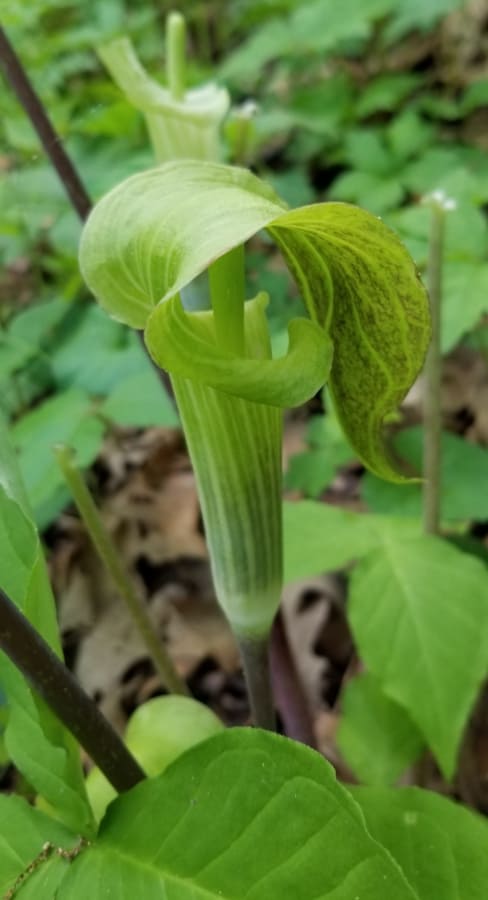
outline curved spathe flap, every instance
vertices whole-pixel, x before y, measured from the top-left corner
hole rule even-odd
[[[285,356],[277,359],[234,356],[221,348],[200,327],[203,323],[197,314],[185,312],[178,296],[159,304],[150,316],[145,332],[145,339],[151,355],[158,365],[171,373],[206,385],[249,401],[283,408],[299,406],[320,390],[329,375],[332,359],[332,342],[324,330],[310,320],[298,318],[289,323],[289,349]],[[245,304],[246,324],[255,330],[260,329],[267,340],[267,326],[264,311],[268,297],[263,293]]]
[[[84,278],[102,304],[115,317],[138,328],[145,327],[154,309],[174,296],[218,258],[265,227],[279,246],[298,284],[312,322],[332,338],[334,353],[330,382],[343,428],[359,456],[372,471],[391,480],[403,480],[389,461],[382,435],[383,419],[397,407],[421,369],[430,336],[428,300],[413,263],[399,239],[376,216],[342,202],[318,204],[290,211],[269,187],[247,170],[211,163],[186,161],[167,164],[128,179],[102,199],[89,218],[83,233],[80,260]],[[155,348],[155,323],[173,320],[172,342],[185,321],[174,302],[167,310],[158,311],[147,331],[154,355],[170,367],[178,364],[170,347]],[[300,324],[293,326],[287,373],[291,374],[290,359],[316,354],[317,332]],[[290,406],[300,394],[300,383],[307,384],[300,361],[288,383]],[[326,362],[331,353],[324,343]]]

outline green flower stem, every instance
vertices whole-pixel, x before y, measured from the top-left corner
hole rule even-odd
[[[432,336],[426,359],[425,371],[424,418],[424,460],[423,471],[425,480],[423,490],[423,519],[425,532],[429,534],[438,534],[440,525],[441,469],[441,432],[442,424],[441,401],[441,313],[442,291],[442,263],[446,212],[449,207],[441,195],[436,193],[425,199],[431,207],[431,221],[427,278],[430,301]]]
[[[256,726],[272,731],[276,730],[276,718],[271,685],[269,657],[269,641],[267,637],[262,639],[243,639],[239,641],[239,647],[243,663],[244,672],[249,693],[252,717]]]
[[[209,268],[209,281],[211,300],[213,310],[217,342],[221,347],[238,356],[245,356],[244,325],[245,281],[244,266],[244,247],[240,245],[216,260]]]
[[[167,80],[169,89],[172,97],[175,101],[179,101],[183,100],[185,93],[185,77],[186,29],[186,25],[184,17],[179,12],[173,12],[168,15],[166,22],[166,58]]]
[[[214,582],[217,597],[238,639],[263,639],[269,632],[279,604],[282,576],[281,459],[282,416],[279,409],[243,400],[188,379],[172,376],[173,388],[197,482]]]
[[[118,792],[129,790],[146,776],[123,742],[70,672],[36,630],[4,592],[0,589],[0,647],[60,720],[79,742]]]
[[[136,593],[115,546],[103,523],[94,501],[79,471],[73,461],[71,449],[65,446],[59,446],[54,449],[57,460],[91,540],[102,562],[111,576],[120,593],[158,671],[166,688],[173,693],[187,695],[188,689],[176,671],[170,658],[155,632],[154,627],[145,607]]]

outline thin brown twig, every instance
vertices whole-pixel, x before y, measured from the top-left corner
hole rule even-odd
[[[0,24],[0,64],[7,79],[29,117],[52,164],[56,170],[73,206],[81,219],[85,220],[91,209],[91,202],[88,194],[78,173],[65,150],[60,137],[56,132],[48,116],[44,106],[34,89],[21,62],[9,40],[4,30]]]

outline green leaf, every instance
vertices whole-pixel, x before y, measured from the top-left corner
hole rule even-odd
[[[28,780],[46,799],[67,824],[77,831],[85,833],[92,827],[92,817],[84,788],[78,747],[70,735],[31,689],[4,653],[0,657],[0,681],[7,697],[9,711],[4,742],[11,759]],[[15,604],[19,607],[60,657],[61,653],[54,603],[38,535],[33,524],[25,491],[12,450],[3,431],[0,435],[0,541],[2,548],[0,567],[0,584]]]
[[[18,339],[26,341],[34,348],[44,344],[70,310],[70,306],[66,301],[58,298],[36,303],[16,315],[9,326],[9,333]]]
[[[348,133],[345,142],[344,157],[351,167],[382,177],[389,176],[396,168],[396,161],[388,147],[381,132],[376,129],[361,128],[363,129],[352,130]]]
[[[337,738],[339,748],[346,761],[359,780],[366,784],[382,786],[394,784],[406,769],[420,756],[425,744],[417,729],[402,708],[383,693],[376,679],[370,673],[360,675],[347,683],[341,697],[342,713]]]
[[[403,182],[403,173],[402,169],[407,159],[411,157],[417,157],[435,140],[435,132],[432,125],[428,123],[412,109],[406,109],[403,113],[395,117],[386,130],[386,136],[387,144],[397,160],[397,164],[402,166],[398,171],[399,180]]]
[[[369,83],[361,95],[356,108],[356,114],[360,117],[365,117],[380,111],[393,112],[402,101],[411,94],[421,79],[417,74],[405,73],[386,73],[379,76]]]
[[[389,42],[398,40],[410,31],[425,31],[432,27],[440,18],[457,9],[464,6],[464,0],[427,0],[411,0],[407,5],[403,4],[395,7],[395,13],[385,31],[385,36]]]
[[[346,172],[335,179],[329,192],[329,196],[333,199],[358,203],[378,214],[383,213],[396,207],[401,201],[405,192],[397,174],[387,176],[367,171],[354,170]]]
[[[337,783],[332,769],[319,755],[303,746],[272,734],[249,729],[233,729],[202,743],[182,756],[164,774],[141,785],[113,803],[103,821],[98,840],[75,861],[59,892],[59,900],[102,900],[109,884],[116,885],[118,900],[149,899],[187,900],[248,897],[254,900],[273,900],[285,897],[308,900],[347,900],[360,895],[362,900],[377,900],[380,894],[391,900],[413,900],[416,896],[389,855],[367,834],[359,809],[346,790]]]
[[[426,739],[447,778],[451,778],[455,770],[457,753],[463,730],[488,666],[488,572],[480,561],[457,550],[441,539],[429,536],[405,541],[393,533],[385,538],[383,546],[367,555],[353,572],[348,607],[348,616],[359,652],[369,670],[377,677],[384,692],[404,708]]]
[[[81,390],[73,389],[54,396],[23,417],[12,429],[12,437],[19,454],[19,463],[38,526],[42,528],[49,524],[67,502],[69,495],[61,474],[54,462],[52,447],[57,443],[65,443],[75,448],[80,467],[89,466],[98,453],[106,426],[94,415],[88,395]]]
[[[0,795],[0,820],[3,824],[0,846],[0,891],[4,898],[24,872],[25,887],[15,890],[15,896],[27,897],[33,886],[32,881],[36,880],[38,893],[30,893],[39,900],[50,900],[54,895],[54,890],[63,878],[69,864],[58,855],[55,859],[49,860],[49,850],[42,856],[43,849],[48,842],[54,848],[70,849],[77,843],[77,837],[41,812],[33,808],[22,798],[12,795],[8,796]],[[45,885],[39,890],[39,874],[46,875],[46,866],[50,869],[50,877],[49,886],[53,892],[48,893]],[[34,867],[34,873],[27,872],[32,863]]]
[[[449,432],[443,432],[441,439],[441,512],[443,521],[480,520],[488,519],[488,499],[480,488],[488,479],[488,450]],[[361,495],[372,512],[410,516],[420,516],[422,512],[422,484],[410,484],[402,487],[386,483],[367,472],[362,480]],[[421,474],[423,450],[423,428],[416,426],[400,431],[394,442],[394,447],[400,457],[408,462],[415,472]]]
[[[444,353],[448,352],[459,342],[463,335],[470,331],[478,322],[482,316],[488,309],[488,264],[481,262],[464,262],[458,261],[451,263],[446,263],[443,268],[442,301],[442,348]]]
[[[136,327],[144,327],[155,306],[154,321],[168,321],[181,337],[191,323],[173,297],[211,263],[265,226],[279,245],[296,280],[313,323],[329,333],[334,345],[331,385],[341,423],[354,448],[370,468],[385,477],[399,480],[387,457],[382,439],[382,420],[400,403],[421,367],[429,335],[428,308],[425,293],[413,265],[397,237],[371,214],[343,204],[327,203],[285,212],[282,204],[269,187],[247,171],[215,164],[180,161],[134,176],[109,193],[92,212],[83,233],[79,260],[85,279],[104,307],[114,316]],[[297,320],[293,327],[300,350],[301,369],[311,347],[311,364],[317,359],[318,333]],[[172,345],[157,346],[157,359],[170,358],[171,366],[176,365]],[[298,369],[291,405],[302,393],[306,379]],[[154,353],[154,326],[150,322],[148,333]],[[284,363],[278,359],[268,368],[278,372]],[[217,352],[206,348],[204,358]],[[188,367],[178,373],[188,377]],[[225,363],[219,354],[221,370]]]
[[[284,502],[283,514],[284,522],[284,583],[343,568],[355,559],[360,558],[377,547],[381,547],[390,534],[398,535],[399,540],[410,538],[421,534],[421,524],[415,520],[360,514],[313,501]]]
[[[480,107],[484,107],[488,102],[488,79],[480,80],[477,79],[468,85],[460,102],[460,110],[461,116],[465,116],[474,110]]]
[[[149,367],[146,355],[137,336],[107,317],[95,303],[73,304],[70,315],[56,335],[49,350],[49,361],[57,385],[63,389],[76,387],[94,396],[104,396],[116,388],[122,381],[130,376],[147,372]]]
[[[289,490],[298,490],[308,497],[317,498],[334,479],[337,467],[333,459],[329,458],[323,449],[313,449],[291,456],[285,478],[285,487]]]
[[[302,490],[308,497],[317,497],[332,481],[338,468],[352,460],[354,455],[343,435],[332,407],[326,415],[317,415],[312,417],[309,423],[307,431],[307,441],[310,446],[309,450],[291,457],[285,479],[285,486],[289,489]]]
[[[167,427],[178,427],[179,421],[175,408],[156,373],[151,371],[148,367],[146,372],[129,376],[116,387],[107,398],[100,408],[101,413],[112,421],[124,426],[147,427],[155,425]]]
[[[402,868],[417,893],[419,900],[468,900],[485,900],[488,881],[488,824],[481,817],[453,802],[436,794],[414,788],[391,790],[359,787],[352,789],[353,796],[362,808],[371,834],[387,848]]]

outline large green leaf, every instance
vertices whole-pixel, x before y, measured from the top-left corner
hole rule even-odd
[[[292,405],[317,391],[316,360],[320,341],[316,325],[331,337],[334,352],[330,381],[339,418],[355,450],[372,470],[393,480],[402,480],[389,461],[382,437],[382,420],[398,406],[421,367],[429,337],[428,303],[411,259],[396,236],[373,215],[342,203],[317,204],[289,212],[270,188],[246,170],[186,160],[167,164],[128,179],[99,202],[84,228],[79,258],[85,279],[103,306],[115,317],[135,327],[147,327],[148,343],[157,360],[170,367],[184,364],[180,352],[185,340],[201,347],[199,322],[180,307],[175,295],[213,262],[265,227],[280,247],[298,284],[312,323],[291,322],[287,374],[292,370],[294,346],[299,346],[293,392],[290,379],[283,389]],[[244,360],[236,360],[228,374],[234,379],[229,392],[237,393],[237,371],[243,368],[241,385],[248,399],[265,402],[262,386],[250,397],[253,389],[244,373]],[[198,357],[189,345],[187,356],[194,370],[174,371],[211,385],[208,366],[196,375]],[[278,373],[284,362],[278,358],[268,369]],[[330,354],[329,342],[324,341],[324,357]],[[256,372],[256,383],[269,378]],[[219,379],[218,389],[225,390],[225,379]],[[206,347],[203,356],[205,364],[211,351]],[[224,358],[218,364],[225,370]]]
[[[359,564],[352,575],[348,611],[349,619],[359,651],[368,668],[378,678],[385,693],[403,707],[417,726],[432,749],[445,775],[450,778],[454,772],[460,739],[478,690],[488,670],[488,572],[481,562],[457,550],[441,539],[427,536],[417,539],[402,539],[393,532],[383,540],[383,546],[367,555]]]
[[[347,683],[341,697],[342,712],[337,735],[338,745],[346,761],[359,780],[366,784],[382,786],[394,784],[407,767],[419,757],[425,744],[419,732],[403,708],[383,693],[377,680],[369,672],[354,678]]]
[[[441,796],[414,788],[395,790],[367,788],[353,788],[352,793],[364,812],[369,830],[374,837],[385,845],[400,865],[415,889],[420,900],[485,900],[488,882],[488,824],[477,815]]]
[[[78,748],[71,736],[30,688],[18,671],[4,654],[0,654],[0,681],[7,697],[9,713],[5,734],[5,743],[11,759],[34,787],[41,793],[72,828],[85,833],[91,827],[92,817],[84,787]],[[0,564],[0,585],[60,656],[61,651],[56,621],[55,607],[38,535],[32,520],[24,488],[21,482],[17,465],[4,430],[0,432],[0,542],[2,549]]]
[[[378,547],[394,533],[401,541],[421,534],[421,525],[414,520],[356,513],[322,503],[312,501],[284,502],[283,512],[284,526],[284,583],[303,578],[314,576],[324,572],[340,569]]]
[[[119,900],[134,900],[135,896],[151,900],[220,900],[247,897],[251,900],[280,900],[285,897],[303,900],[378,900],[379,896],[394,900],[412,900],[416,897],[393,860],[366,830],[360,811],[346,790],[337,783],[332,769],[316,752],[273,734],[247,729],[235,729],[206,741],[179,758],[163,775],[144,783],[112,803],[101,826],[99,839],[74,862],[57,895],[60,900],[103,900],[110,884]]]
[[[50,900],[54,895],[54,890],[63,878],[68,867],[68,862],[45,845],[50,844],[55,852],[59,847],[64,850],[72,848],[77,842],[77,837],[41,812],[32,808],[24,799],[13,795],[8,796],[0,795],[0,820],[3,826],[0,841],[0,891],[3,896],[16,885],[15,897],[21,896],[26,899],[29,895],[38,900]],[[32,893],[35,884],[37,893]],[[40,879],[45,881],[41,888]],[[47,886],[52,891],[48,894]],[[20,890],[22,882],[25,886]]]

